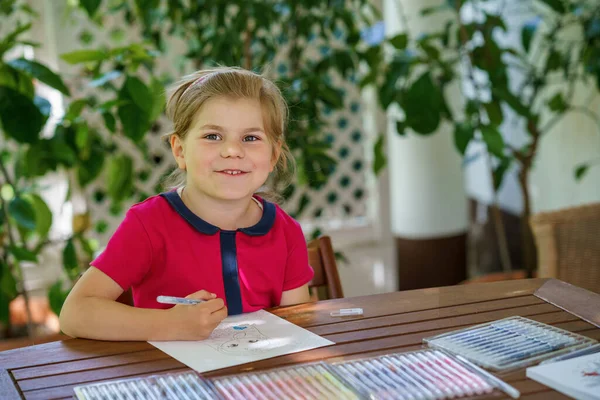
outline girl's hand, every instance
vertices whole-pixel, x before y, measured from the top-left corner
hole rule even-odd
[[[170,328],[166,340],[202,340],[208,338],[214,329],[227,315],[227,310],[222,299],[216,298],[215,294],[202,290],[186,296],[186,298],[204,300],[204,302],[194,305],[176,305],[172,308],[168,310]]]

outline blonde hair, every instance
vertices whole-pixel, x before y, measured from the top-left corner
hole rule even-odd
[[[201,70],[185,77],[170,88],[166,109],[167,116],[173,123],[174,130],[164,136],[168,139],[175,134],[183,141],[195,117],[205,102],[213,98],[222,97],[256,99],[260,101],[266,133],[275,151],[276,145],[281,144],[281,151],[273,171],[266,184],[258,194],[272,201],[278,201],[282,199],[277,193],[276,187],[285,185],[289,182],[295,166],[293,157],[284,136],[288,113],[287,105],[280,91],[274,83],[261,75],[241,68],[233,67],[219,67],[213,69]],[[186,181],[186,172],[177,168],[162,182],[165,188],[171,189],[183,186]]]

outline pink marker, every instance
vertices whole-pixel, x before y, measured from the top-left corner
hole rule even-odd
[[[476,393],[491,393],[494,388],[485,380],[473,372],[466,369],[462,365],[446,355],[438,351],[432,351],[431,355],[441,367],[454,371],[471,380],[472,384],[476,390]]]
[[[417,353],[409,353],[405,355],[425,372],[434,378],[434,382],[438,387],[441,390],[449,397],[461,397],[465,395],[465,392],[456,384],[452,378],[442,373],[436,369],[432,367],[429,363],[417,357]]]

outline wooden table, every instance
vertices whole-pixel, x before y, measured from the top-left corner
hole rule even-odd
[[[596,339],[600,339],[600,329],[573,314],[581,315],[591,321],[600,317],[600,296],[555,280],[534,279],[427,289],[325,301],[275,309],[271,312],[335,342],[335,345],[211,372],[204,375],[215,376],[318,360],[336,361],[419,349],[423,338],[444,332],[515,315],[523,316]],[[0,399],[40,399],[71,398],[75,385],[112,379],[188,370],[184,365],[145,342],[112,342],[74,339],[0,352]],[[520,390],[524,398],[531,399],[561,398],[565,397],[536,382],[526,378],[524,369],[499,376]],[[332,309],[363,307],[364,317],[333,318],[328,315]],[[552,297],[550,301],[569,311],[564,310],[537,297],[540,293]],[[499,391],[492,397],[505,397]]]

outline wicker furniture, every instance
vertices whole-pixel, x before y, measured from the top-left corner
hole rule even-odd
[[[558,279],[595,292],[600,293],[600,203],[580,206],[536,214],[530,218],[530,222],[536,242],[538,255],[538,277],[549,277]]]

